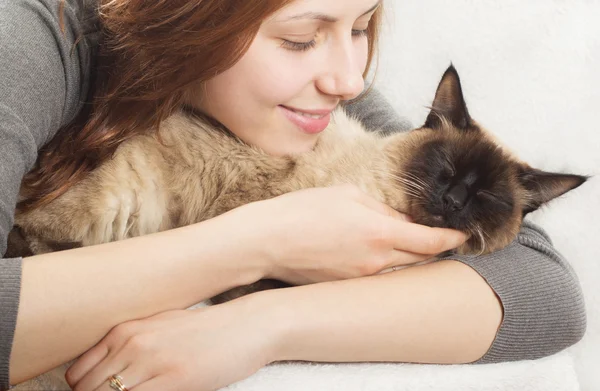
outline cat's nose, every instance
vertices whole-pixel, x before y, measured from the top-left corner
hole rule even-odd
[[[450,189],[444,196],[444,200],[447,206],[448,206],[454,210],[458,210],[463,208],[467,200],[468,194],[467,187],[463,184],[457,184]]]

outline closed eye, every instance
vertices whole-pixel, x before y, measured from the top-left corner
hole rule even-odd
[[[503,202],[503,201],[494,194],[492,192],[484,190],[478,190],[476,194],[479,197],[485,198],[491,201],[504,203]]]
[[[500,198],[491,192],[490,191],[482,190],[478,190],[476,193],[478,197],[486,198],[490,201],[495,202],[504,206],[508,207],[512,207],[509,202],[506,201]]]
[[[452,177],[456,176],[456,170],[453,163],[451,161],[445,154],[444,157],[444,158],[446,162],[445,171],[446,169],[451,177]]]
[[[478,190],[477,193],[478,196],[488,197],[489,198],[494,198],[495,200],[496,196],[494,194],[488,191],[482,190]]]

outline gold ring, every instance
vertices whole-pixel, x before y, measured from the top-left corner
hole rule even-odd
[[[124,385],[122,377],[116,374],[109,377],[109,385],[113,390],[118,391],[128,391],[127,387]]]

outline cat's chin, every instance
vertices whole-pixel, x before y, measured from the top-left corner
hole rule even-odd
[[[424,214],[417,214],[417,218],[413,214],[413,221],[418,224],[425,225],[433,227],[455,229],[464,232],[469,233],[467,228],[462,224],[458,221],[450,219],[438,214],[432,214],[426,213]]]
[[[427,213],[418,213],[421,211],[416,211],[412,210],[414,211],[409,212],[414,223],[428,226],[432,227],[445,228],[449,228],[448,224],[445,218],[441,215],[434,215]]]
[[[413,221],[418,224],[425,225],[432,227],[454,229],[463,232],[469,237],[465,243],[452,251],[452,253],[463,255],[483,254],[480,241],[477,236],[474,236],[472,232],[465,228],[463,229],[452,224],[445,218],[441,215],[434,215],[427,214],[414,218],[413,216]]]
[[[454,251],[454,253],[460,255],[483,255],[484,253],[481,248],[479,241],[474,237],[470,237],[464,244],[458,247]]]

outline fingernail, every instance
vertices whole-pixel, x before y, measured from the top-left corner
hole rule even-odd
[[[457,236],[457,246],[460,245],[461,245],[468,240],[468,235],[462,232],[459,232]]]

